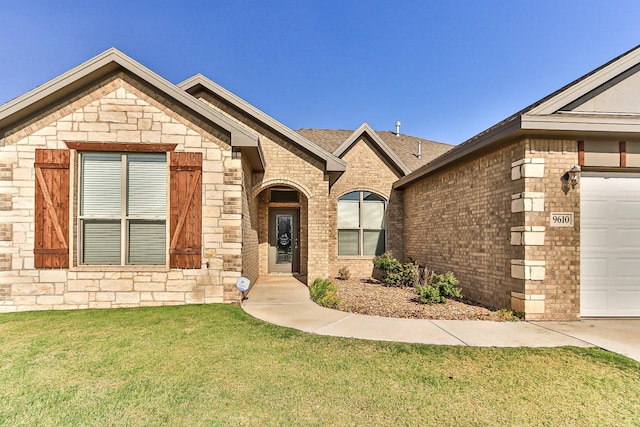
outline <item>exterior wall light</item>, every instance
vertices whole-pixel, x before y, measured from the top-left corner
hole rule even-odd
[[[563,189],[566,194],[570,188],[574,190],[580,179],[581,170],[578,166],[574,166],[562,176]]]

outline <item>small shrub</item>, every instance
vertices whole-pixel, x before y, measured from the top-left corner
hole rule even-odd
[[[350,277],[350,272],[348,268],[346,267],[341,267],[338,273],[338,278],[342,280],[348,280]]]
[[[373,263],[374,267],[380,270],[385,271],[390,271],[396,268],[400,264],[398,260],[394,257],[391,252],[386,252],[379,256],[378,256],[373,259]]]
[[[310,287],[310,295],[312,300],[321,306],[329,308],[337,308],[340,302],[340,300],[337,295],[337,286],[328,279],[317,278]]]
[[[462,298],[462,294],[461,289],[456,286],[460,283],[454,276],[452,272],[448,272],[444,275],[430,274],[427,279],[425,285],[416,285],[416,292],[418,296],[418,301],[425,304],[444,303],[447,298]]]
[[[415,265],[410,263],[400,264],[398,268],[393,271],[387,272],[383,278],[383,282],[389,286],[405,287],[414,285],[416,277],[416,270]]]
[[[516,322],[523,319],[524,317],[524,313],[519,312],[511,310],[511,309],[504,308],[499,310],[498,309],[497,313],[502,320],[512,322]]]
[[[443,275],[433,275],[434,286],[437,287],[441,295],[447,298],[462,298],[461,288],[456,287],[459,285],[459,281],[455,278],[452,272],[448,272]]]
[[[373,263],[375,268],[382,272],[380,279],[386,286],[395,286],[399,287],[412,286],[414,285],[417,277],[417,266],[413,263],[409,263],[403,264],[394,257],[389,251],[384,254],[374,258]]]
[[[418,296],[418,300],[420,303],[427,304],[442,303],[446,302],[446,298],[440,295],[440,293],[437,287],[427,284],[423,285],[416,286],[416,292]]]

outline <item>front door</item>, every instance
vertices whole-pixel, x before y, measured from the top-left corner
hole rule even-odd
[[[269,273],[299,273],[299,214],[297,209],[270,209],[269,214]]]

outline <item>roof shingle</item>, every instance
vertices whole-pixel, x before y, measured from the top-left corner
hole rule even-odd
[[[376,131],[376,133],[394,152],[405,164],[409,169],[414,170],[443,154],[453,148],[453,146],[446,144],[402,134],[398,136],[393,132],[389,131]],[[345,141],[353,134],[353,130],[310,129],[300,129],[296,131],[306,138],[332,153]],[[422,141],[422,158],[418,159],[417,154],[419,141]]]

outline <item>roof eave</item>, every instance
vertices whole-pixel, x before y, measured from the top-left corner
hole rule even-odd
[[[181,104],[188,109],[210,121],[230,134],[232,146],[245,147],[253,146],[258,147],[259,143],[258,138],[220,113],[194,98],[154,72],[129,57],[115,48],[111,48],[102,53],[26,93],[0,106],[0,135],[3,130],[50,105],[109,74],[122,70],[126,71],[148,83],[168,97]]]
[[[195,92],[200,88],[210,92],[230,103],[252,117],[278,132],[287,138],[295,142],[305,149],[321,159],[325,162],[325,168],[327,172],[342,172],[346,170],[346,163],[331,153],[323,149],[314,143],[249,103],[211,80],[202,74],[197,74],[176,85],[187,93]]]
[[[113,73],[121,68],[120,64],[111,60],[116,50],[111,48],[78,66],[40,85],[26,93],[11,100],[0,106],[0,129],[4,129],[9,125],[18,121],[59,98],[74,92],[88,83],[108,74]]]
[[[630,70],[632,70],[640,64],[640,46],[637,46],[626,52],[565,86],[554,93],[537,105],[533,106],[527,113],[531,115],[545,115],[552,114],[600,86]]]
[[[640,115],[625,115],[621,114],[613,115],[579,113],[581,114],[561,113],[545,116],[535,115],[524,115],[521,122],[522,129],[526,131],[541,132],[559,132],[588,133],[592,132],[625,133],[640,133]]]
[[[488,132],[475,137],[459,145],[408,175],[395,182],[393,186],[394,189],[402,189],[411,184],[445,167],[493,144],[506,139],[517,135],[521,130],[521,117],[517,116]]]

